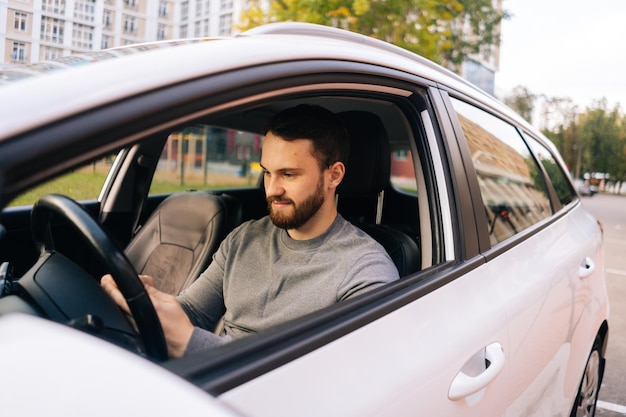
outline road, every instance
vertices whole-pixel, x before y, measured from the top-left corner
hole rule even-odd
[[[600,393],[596,417],[611,417],[626,416],[626,196],[597,194],[592,197],[583,197],[583,204],[602,222],[604,229],[604,244],[607,285],[610,303],[609,332],[609,339],[607,355],[607,367]]]

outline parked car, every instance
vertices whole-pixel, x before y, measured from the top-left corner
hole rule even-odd
[[[590,185],[585,183],[580,183],[577,188],[580,195],[583,196],[593,196],[593,193]]]
[[[590,184],[582,180],[574,180],[574,183],[576,188],[578,192],[581,196],[586,196],[590,197],[594,195],[598,191],[597,186],[590,185]]]
[[[583,205],[555,147],[538,131],[498,101],[452,73],[412,53],[371,38],[336,29],[307,24],[279,23],[253,29],[233,38],[157,43],[103,51],[86,60],[29,67],[1,87],[0,174],[1,233],[0,363],[8,397],[1,409],[8,415],[167,415],[191,412],[202,415],[263,417],[270,416],[546,416],[593,415],[604,371],[608,329],[608,305],[605,285],[601,227]],[[338,191],[338,212],[380,241],[391,254],[402,279],[362,295],[270,329],[182,359],[168,359],[161,327],[136,275],[159,244],[179,245],[152,237],[135,245],[158,213],[161,230],[189,240],[199,230],[182,225],[209,195],[215,219],[206,252],[211,252],[227,232],[243,221],[265,216],[266,206],[258,164],[264,124],[276,112],[299,103],[319,104],[345,118],[353,148],[347,171],[356,186]],[[98,278],[109,270],[132,303],[135,327],[99,288]],[[200,263],[188,263],[189,272],[172,269],[176,291],[188,285],[211,257]],[[193,244],[182,244],[173,264],[192,258]],[[180,209],[166,204],[181,197],[191,199]],[[164,225],[171,214],[176,222]]]

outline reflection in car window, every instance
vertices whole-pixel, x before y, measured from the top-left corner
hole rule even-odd
[[[111,155],[88,164],[33,188],[20,195],[10,202],[9,206],[17,206],[32,205],[42,196],[47,194],[56,193],[65,195],[77,201],[84,201],[97,200],[108,173],[112,165],[115,156]]]
[[[575,193],[567,176],[567,175],[561,168],[550,151],[537,141],[526,134],[524,134],[525,139],[543,166],[556,192],[558,198],[562,205],[566,205],[573,201]]]
[[[259,163],[262,139],[262,135],[204,125],[193,125],[179,131],[172,132],[169,136],[160,158],[150,190],[150,194],[160,194],[192,189],[222,189],[247,187],[256,185],[261,171]]]
[[[515,127],[475,107],[454,98],[452,101],[468,143],[478,178],[488,223],[490,239],[492,245],[503,241],[552,214],[550,202],[543,176],[533,156]]]

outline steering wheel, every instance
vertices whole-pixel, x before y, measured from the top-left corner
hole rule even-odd
[[[91,250],[108,269],[121,292],[127,302],[148,357],[161,361],[168,359],[167,348],[163,331],[155,309],[144,287],[132,265],[121,250],[116,246],[108,235],[83,207],[73,200],[65,196],[56,194],[49,194],[40,198],[33,207],[31,215],[31,227],[34,240],[41,254],[54,252],[54,245],[50,227],[51,218],[53,214],[59,215],[71,223],[88,245]]]

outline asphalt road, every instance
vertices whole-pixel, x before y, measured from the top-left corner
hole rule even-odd
[[[610,301],[609,330],[609,338],[607,356],[607,367],[600,393],[596,417],[611,417],[626,416],[626,196],[621,196],[602,194],[597,194],[592,197],[583,197],[583,204],[602,222],[604,229],[604,247],[607,287]]]

